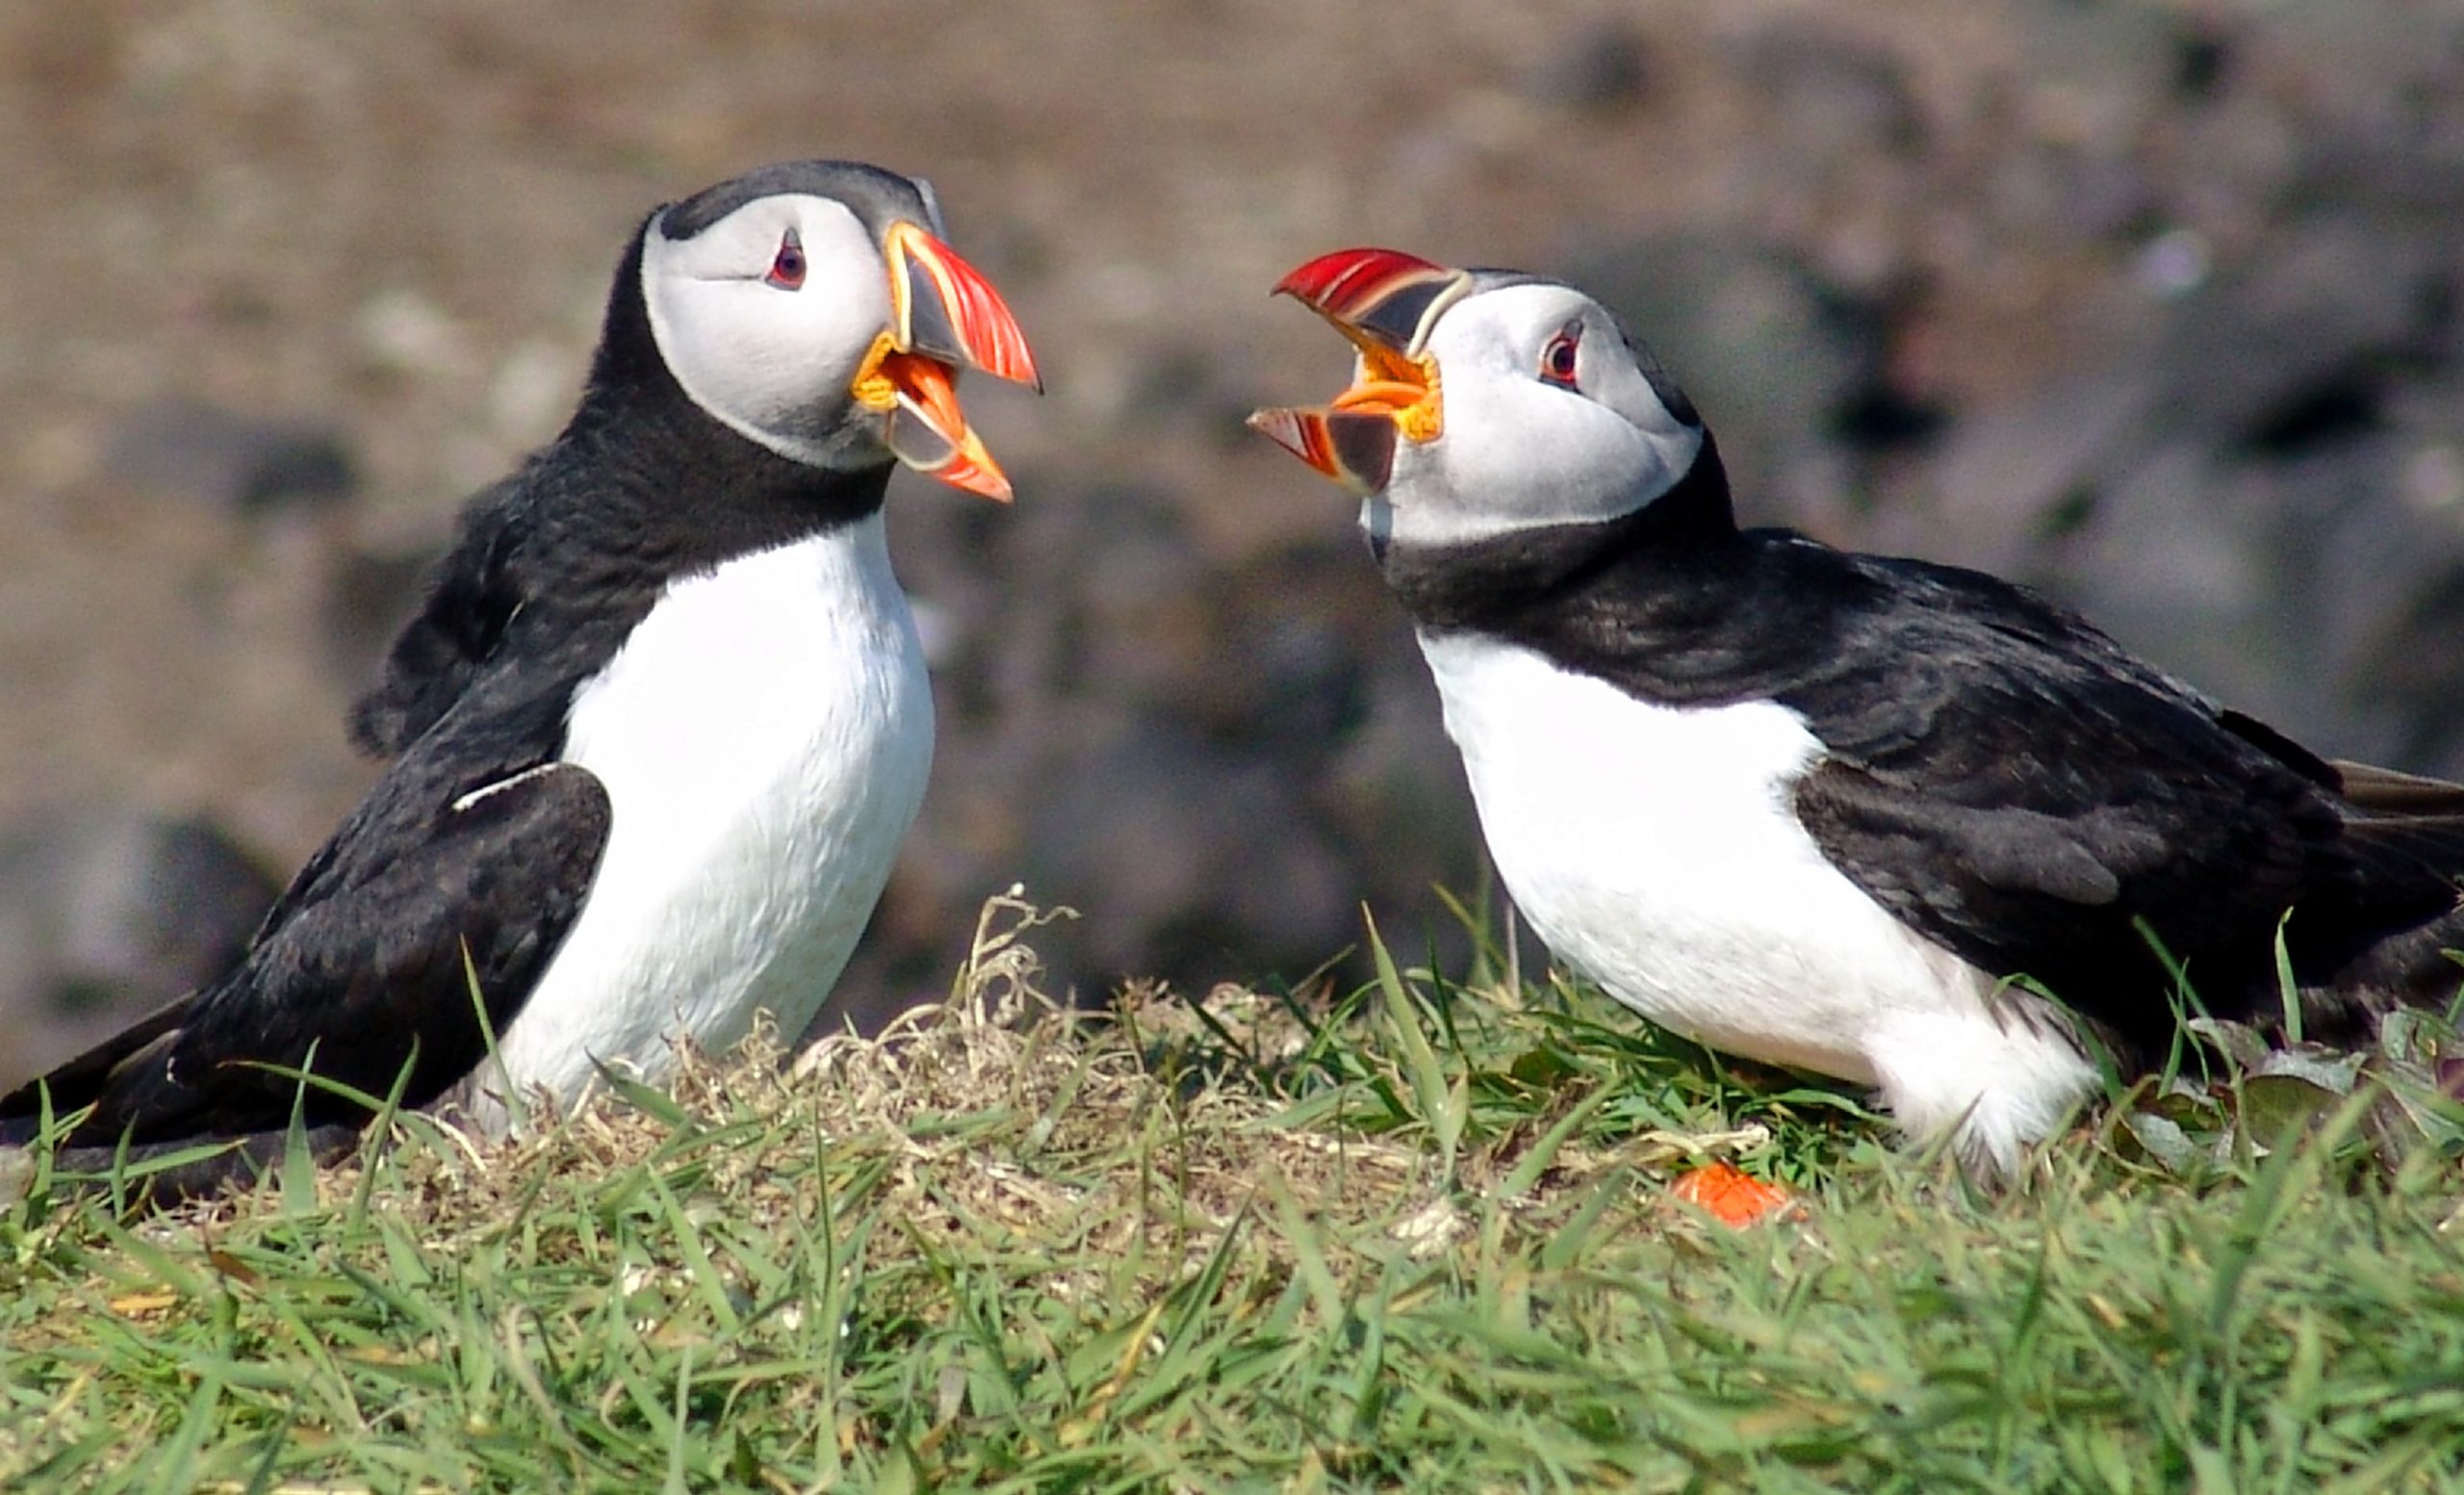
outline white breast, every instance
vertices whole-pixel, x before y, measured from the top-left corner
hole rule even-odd
[[[572,1098],[593,1078],[592,1057],[658,1078],[672,1068],[672,1035],[688,1034],[711,1051],[735,1043],[764,1007],[791,1038],[819,1011],[876,903],[922,798],[934,741],[930,687],[911,614],[890,569],[880,514],[828,535],[755,554],[672,584],[603,672],[576,694],[564,758],[596,773],[612,799],[612,834],[586,907],[500,1044],[512,1080]]]
[[[1527,650],[1473,635],[1423,633],[1421,644],[1441,693],[1448,731],[1460,748],[1491,853],[1520,911],[1553,952],[1652,1020],[1720,1049],[1881,1086],[1903,1127],[1922,1137],[1960,1127],[1964,1151],[2007,1170],[2022,1141],[2045,1134],[2094,1081],[2094,1070],[2040,1010],[1905,926],[1838,872],[1796,821],[1790,794],[1822,749],[1798,713],[1772,701],[1690,709],[1654,706]]]

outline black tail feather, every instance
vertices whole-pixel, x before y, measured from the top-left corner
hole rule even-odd
[[[0,1098],[0,1144],[24,1145],[38,1129],[44,1091],[48,1090],[52,1112],[58,1117],[92,1105],[102,1098],[116,1075],[135,1057],[177,1032],[190,1011],[195,994],[183,996]]]

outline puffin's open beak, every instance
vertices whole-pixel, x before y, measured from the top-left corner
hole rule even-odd
[[[1342,332],[1358,349],[1359,361],[1352,385],[1326,405],[1258,409],[1246,423],[1323,474],[1363,495],[1382,490],[1390,477],[1397,435],[1419,443],[1433,440],[1443,431],[1443,411],[1435,361],[1424,352],[1428,333],[1440,315],[1471,288],[1471,275],[1399,251],[1366,247],[1336,251],[1310,261],[1284,276],[1273,292],[1293,296]]]
[[[894,324],[877,339],[850,387],[858,401],[887,413],[885,439],[894,456],[907,466],[961,488],[1005,503],[1013,497],[1010,483],[964,418],[954,389],[959,369],[971,368],[1041,390],[1032,353],[1014,316],[990,283],[945,244],[915,223],[901,220],[884,236]]]

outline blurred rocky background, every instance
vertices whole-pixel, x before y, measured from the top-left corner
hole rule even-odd
[[[105,0],[0,7],[0,1084],[227,962],[278,876],[307,854],[371,778],[340,726],[461,498],[552,433],[570,404],[620,245],[648,207],[769,158],[855,154],[935,179],[962,248],[1004,289],[1037,343],[1047,397],[971,385],[968,403],[1021,493],[1004,511],[908,477],[893,491],[893,542],[938,657],[943,742],[926,815],[844,996],[873,1014],[943,987],[982,897],[1012,884],[1081,910],[1063,974],[1092,997],[1124,976],[1298,979],[1357,939],[1363,901],[1406,949],[1453,938],[1431,885],[1470,891],[1482,867],[1468,806],[1408,638],[1354,541],[1348,503],[1239,425],[1248,407],[1331,393],[1347,360],[1309,316],[1264,294],[1292,264],[1347,243],[1570,273],[1607,297],[1659,348],[1720,432],[1746,514],[1836,542],[1985,565],[2052,587],[2155,659],[2327,752],[2464,773],[2464,5],[1923,0],[1856,8],[1782,0],[1424,1],[1397,11],[1275,0],[500,5],[492,0]]]

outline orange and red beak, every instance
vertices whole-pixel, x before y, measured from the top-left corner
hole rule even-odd
[[[1355,346],[1360,361],[1352,385],[1325,405],[1260,409],[1246,423],[1321,472],[1362,495],[1379,491],[1391,477],[1397,438],[1425,443],[1443,433],[1443,409],[1435,362],[1426,352],[1427,337],[1438,317],[1471,289],[1471,275],[1392,249],[1362,247],[1323,254],[1290,272],[1274,287],[1322,316]]]
[[[857,400],[886,413],[885,441],[900,463],[957,487],[1006,503],[1013,495],[1009,481],[966,421],[954,391],[959,369],[971,368],[1040,390],[1040,380],[1025,337],[1009,308],[988,280],[938,238],[911,221],[893,223],[885,238],[893,324],[878,338],[850,386]]]

